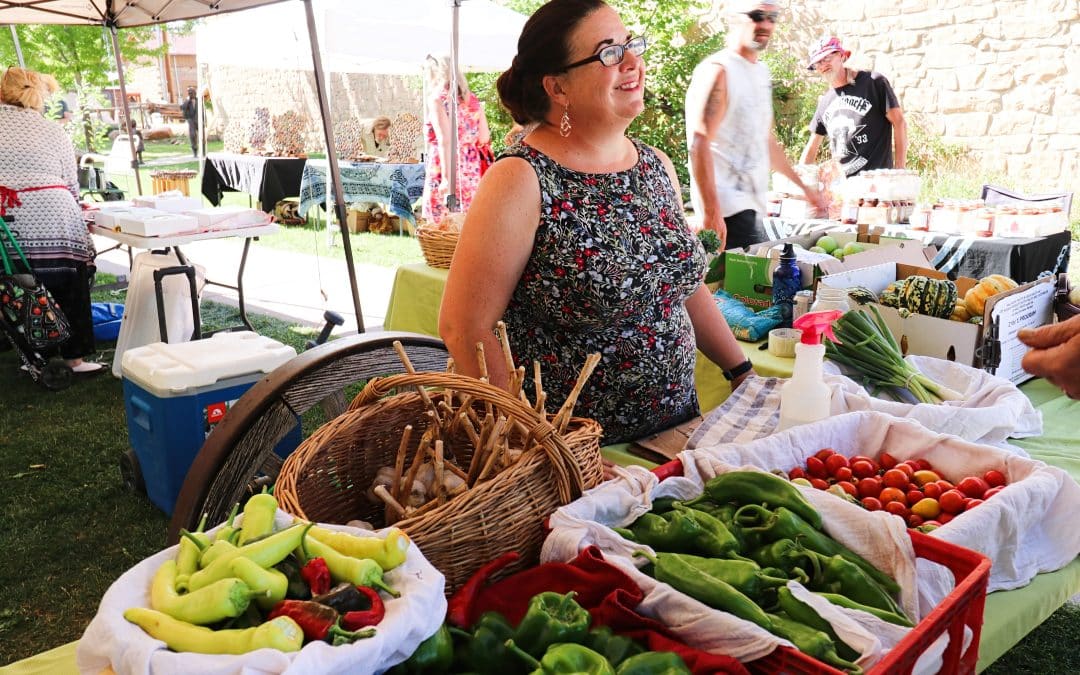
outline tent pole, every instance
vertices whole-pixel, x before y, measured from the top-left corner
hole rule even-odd
[[[19,67],[25,69],[25,64],[20,41],[15,25],[9,25],[11,34],[19,65]]]
[[[450,59],[450,124],[451,128],[449,156],[451,163],[449,170],[449,187],[446,204],[449,211],[456,212],[460,210],[460,203],[457,196],[459,139],[458,110],[459,101],[458,94],[458,75],[459,71],[458,60],[459,13],[461,0],[451,0],[452,8],[452,25]]]
[[[118,78],[126,129],[131,155],[131,165],[134,171],[136,184],[137,194],[142,195],[141,179],[137,161],[138,157],[131,125],[132,120],[130,108],[126,92],[126,86],[121,54],[119,46],[116,25],[110,25],[110,35],[117,66]]]
[[[327,152],[329,178],[332,186],[335,210],[339,222],[350,282],[354,309],[359,333],[365,333],[364,321],[362,313],[346,215],[346,207],[333,130],[318,41],[316,24],[311,0],[303,0],[305,8],[311,49],[313,68]]]

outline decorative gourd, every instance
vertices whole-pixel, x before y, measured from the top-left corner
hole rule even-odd
[[[982,278],[978,284],[970,289],[965,295],[964,302],[970,314],[974,316],[983,316],[986,300],[990,297],[1017,287],[1018,283],[1008,277],[999,274],[995,274]]]
[[[860,305],[865,305],[869,303],[878,302],[878,296],[869,289],[861,286],[856,286],[854,287],[849,287],[846,289],[849,299]]]
[[[906,279],[900,294],[900,301],[901,305],[912,312],[939,318],[948,318],[952,313],[958,297],[958,293],[954,282],[947,279],[935,279],[924,276],[913,276]]]
[[[970,312],[969,312],[963,299],[958,299],[955,304],[954,308],[950,317],[949,318],[954,321],[965,322],[971,318]]]
[[[894,281],[885,288],[880,295],[878,300],[882,305],[895,308],[900,308],[900,296],[903,285],[903,281]]]

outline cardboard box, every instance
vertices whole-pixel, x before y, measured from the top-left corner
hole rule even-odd
[[[171,213],[182,213],[202,208],[203,204],[201,198],[178,195],[157,195],[155,196],[141,196],[135,197],[133,201],[135,206],[141,207],[152,208]]]
[[[897,309],[875,304],[904,353],[931,356],[981,368],[1018,384],[1032,378],[1019,366],[1028,349],[1015,337],[1020,328],[1033,328],[1052,322],[1055,279],[1048,277],[991,297],[986,303],[982,325],[914,314],[903,317]],[[863,286],[878,294],[891,282],[915,275],[946,279],[944,274],[933,269],[897,263],[888,263],[824,276],[819,283],[836,288]],[[979,282],[975,279],[960,277],[955,281],[960,297]]]
[[[146,217],[156,215],[164,215],[166,213],[155,209],[136,207],[128,207],[126,208],[116,208],[100,211],[96,216],[94,221],[96,225],[105,228],[116,231],[121,231],[121,229],[119,221],[123,218],[139,216]]]
[[[195,218],[191,216],[172,213],[163,213],[146,209],[151,213],[141,213],[129,212],[118,217],[116,221],[116,229],[121,232],[146,237],[152,237],[169,236],[197,232],[199,228],[198,223]]]
[[[350,233],[354,234],[368,231],[370,216],[369,211],[349,210],[347,216],[347,224]]]
[[[235,229],[260,226],[268,223],[268,215],[262,211],[245,207],[233,206],[226,207],[214,207],[191,210],[185,213],[197,221],[199,231]]]
[[[752,246],[745,251],[728,251],[724,253],[724,290],[756,310],[766,309],[772,305],[771,274],[778,262],[781,245],[788,242],[795,243],[806,249],[812,246],[823,233],[796,236]],[[864,252],[848,256],[842,261],[828,255],[814,254],[805,251],[796,251],[804,288],[813,288],[817,280],[822,276],[879,264],[897,262],[926,267],[936,251],[915,240],[880,237],[877,244],[866,243]],[[838,230],[826,232],[842,246],[857,240],[858,232]]]
[[[1053,211],[1044,213],[1032,214],[997,214],[994,220],[994,235],[1008,237],[1043,237],[1063,231],[1069,228],[1068,214],[1063,211]]]

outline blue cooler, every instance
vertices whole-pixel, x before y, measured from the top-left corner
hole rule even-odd
[[[226,332],[202,340],[173,344],[158,342],[126,351],[122,357],[122,382],[129,437],[150,501],[171,516],[180,489],[193,460],[209,435],[240,396],[268,373],[296,356],[296,349],[252,332]],[[274,450],[285,458],[302,440],[299,422]]]

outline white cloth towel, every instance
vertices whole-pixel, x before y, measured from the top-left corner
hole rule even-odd
[[[386,600],[386,614],[374,637],[337,647],[321,642],[307,644],[300,652],[286,653],[271,649],[262,649],[243,655],[210,655],[172,652],[137,626],[123,618],[123,611],[132,606],[149,606],[149,591],[153,576],[164,561],[175,556],[178,546],[173,546],[137,564],[113,583],[103,597],[97,613],[80,639],[77,651],[77,664],[81,673],[96,675],[110,665],[118,675],[271,675],[286,673],[293,675],[364,674],[381,672],[406,659],[422,641],[437,631],[443,620],[447,605],[444,595],[445,579],[423,556],[415,544],[410,544],[405,563],[384,575],[387,581],[402,597]],[[323,525],[327,528],[349,532],[358,536],[386,536],[381,533],[334,525]],[[279,509],[275,522],[279,529],[291,525],[292,517]]]

